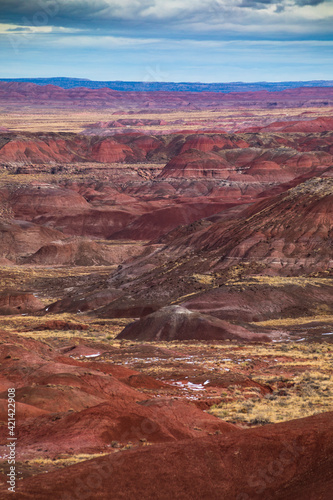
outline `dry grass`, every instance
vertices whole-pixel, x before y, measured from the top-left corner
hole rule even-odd
[[[333,349],[330,345],[322,344],[309,344],[300,346],[296,344],[283,345],[271,348],[256,346],[256,353],[246,348],[247,355],[252,357],[252,362],[261,357],[262,361],[270,354],[275,356],[271,359],[266,371],[275,371],[274,375],[269,374],[253,375],[253,380],[271,388],[271,393],[262,398],[257,388],[250,388],[230,387],[221,403],[210,410],[211,413],[227,421],[256,425],[279,422],[303,417],[327,411],[333,411],[333,390],[332,367]]]
[[[268,285],[274,287],[283,287],[289,285],[295,285],[304,288],[308,285],[319,287],[323,285],[333,285],[333,278],[328,278],[305,276],[286,277],[282,276],[272,276],[258,275],[256,276],[252,276],[248,279],[239,281],[237,278],[238,277],[229,279],[226,283],[228,285],[244,286],[257,285]]]
[[[198,282],[202,284],[208,284],[206,285],[212,284],[215,280],[215,276],[207,274],[193,274],[192,277]]]
[[[56,340],[67,340],[80,338],[91,341],[111,341],[133,320],[125,318],[101,320],[78,314],[49,314],[46,316],[13,315],[0,317],[0,329],[13,333],[19,333],[20,336],[33,338],[44,341],[55,339]],[[58,321],[58,320],[70,323],[87,325],[88,329],[83,331],[74,329],[66,330],[38,330],[39,325],[42,325],[50,321]]]
[[[104,453],[100,453],[92,454],[81,454],[65,456],[61,456],[58,458],[53,459],[43,458],[38,458],[29,460],[25,463],[32,466],[40,465],[47,466],[47,465],[54,466],[59,466],[63,467],[71,465],[103,456],[107,455],[109,453]]]
[[[242,345],[231,343],[209,345],[203,342],[167,342],[151,343],[152,346],[174,350],[178,353],[166,359],[138,357],[137,350],[131,360],[130,348],[134,342],[123,341],[119,344],[116,340],[112,345],[114,349],[119,347],[119,353],[125,349],[127,366],[163,380],[189,380],[195,383],[200,383],[196,377],[201,377],[200,381],[211,378],[212,374],[223,380],[224,375],[244,375],[260,386],[238,385],[233,382],[225,388],[217,387],[208,388],[200,394],[200,398],[212,397],[221,399],[221,403],[211,408],[210,413],[228,422],[250,425],[260,425],[264,423],[285,421],[327,411],[333,411],[333,381],[332,377],[333,345],[326,343],[316,344],[282,343],[276,344]],[[266,397],[260,388],[266,387],[269,391]],[[181,396],[194,398],[197,394],[189,393]],[[140,346],[139,342],[134,344]]]
[[[294,326],[305,325],[309,323],[315,322],[322,323],[333,323],[333,316],[329,315],[321,314],[322,315],[306,316],[307,317],[287,318],[276,319],[261,321],[251,323],[254,325],[264,327],[270,327],[274,328],[281,327]]]
[[[243,391],[242,397],[236,393],[237,399],[235,400],[224,402],[210,410],[210,413],[228,421],[245,423],[250,424],[274,423],[309,416],[327,411],[333,411],[333,382],[330,374],[325,374],[316,371],[314,372],[306,372],[300,375],[289,379],[281,376],[282,384],[292,384],[292,387],[285,389],[277,389],[277,383],[280,378],[261,378],[261,382],[271,385],[274,389],[272,393],[263,398],[259,397],[258,393],[254,390]]]

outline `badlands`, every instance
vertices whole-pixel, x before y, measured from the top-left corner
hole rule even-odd
[[[305,87],[275,91],[212,92],[168,91],[120,91],[104,88],[65,88],[24,82],[0,82],[0,277],[0,498],[8,499],[7,390],[16,388],[16,499],[271,500],[331,500],[333,484],[333,384],[332,380],[333,326],[333,87]]]

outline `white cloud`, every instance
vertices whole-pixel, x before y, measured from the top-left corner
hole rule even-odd
[[[105,50],[112,48],[125,48],[136,47],[146,45],[153,45],[157,43],[165,43],[162,39],[127,38],[125,37],[103,36],[97,36],[79,35],[75,36],[57,37],[57,44],[59,48],[63,48],[67,47],[74,48],[85,48],[94,49],[99,48]]]

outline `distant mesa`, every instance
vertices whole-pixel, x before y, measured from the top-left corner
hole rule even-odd
[[[205,314],[189,310],[181,306],[166,306],[158,311],[142,318],[126,327],[116,338],[121,339],[148,341],[171,341],[202,340],[206,341],[217,340],[227,340],[268,342],[271,340],[267,335],[257,334],[249,331],[244,328]]]
[[[88,87],[62,88],[56,85],[39,85],[24,81],[0,81],[0,102],[19,105],[23,103],[37,105],[46,104],[60,106],[68,105],[82,108],[92,105],[96,108],[109,108],[123,110],[153,110],[170,109],[185,110],[233,108],[241,107],[275,109],[282,107],[310,107],[315,100],[316,107],[333,106],[333,87],[331,82],[326,82],[326,86],[307,86],[301,82],[295,85],[286,84],[278,86],[264,84],[253,86],[249,84],[229,84],[228,88],[221,89],[211,84],[208,90],[190,85],[180,90],[179,84],[172,83],[163,87],[159,84],[144,87],[145,84],[141,83],[135,88],[123,85],[117,90],[113,88],[99,87],[91,88],[89,84],[84,82]],[[270,92],[266,89],[270,87]]]

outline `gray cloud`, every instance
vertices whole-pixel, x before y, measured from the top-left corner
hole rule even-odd
[[[27,32],[32,31],[31,28],[27,27],[18,27],[14,28],[10,28],[5,31],[9,32],[13,32],[16,33]]]
[[[294,0],[296,5],[302,6],[311,5],[309,6],[314,6],[318,5],[322,3],[324,3],[325,0]]]
[[[276,6],[275,12],[281,12],[285,10],[286,6],[304,6],[308,5],[312,6],[316,6],[325,2],[325,0],[293,0],[292,2],[285,0],[275,1],[277,0],[242,0],[240,4],[241,7],[244,7],[256,9],[264,9],[268,7],[266,6],[272,5]]]
[[[177,2],[168,0],[6,0],[0,0],[0,15],[3,23],[19,26],[52,26],[88,30],[93,36],[102,33],[109,33],[116,36],[141,36],[150,37],[163,36],[167,38],[177,37],[186,38],[205,36],[215,38],[219,36],[240,36],[241,32],[251,31],[259,37],[264,33],[268,33],[267,26],[272,26],[270,37],[282,32],[307,32],[312,33],[317,29],[318,35],[325,18],[311,22],[298,16],[297,11],[304,6],[317,6],[326,0],[212,0],[181,0]],[[289,17],[285,16],[281,22],[280,17],[284,15],[287,8]],[[333,32],[325,26],[325,32]],[[258,30],[258,26],[262,26],[262,30]]]
[[[0,13],[2,21],[6,23],[21,24],[33,23],[38,17],[45,16],[50,24],[77,25],[93,23],[104,23],[111,20],[130,18],[134,17],[155,4],[154,0],[130,0],[122,2],[119,0],[31,0],[1,0],[0,7]]]

